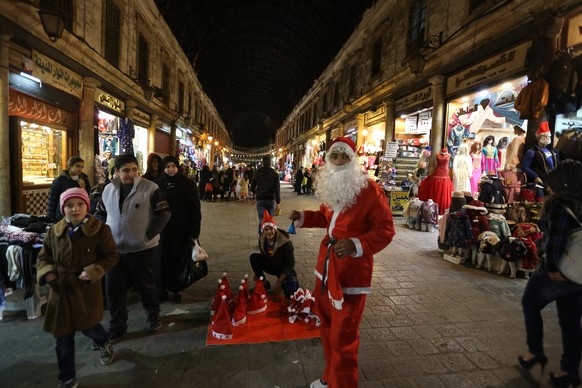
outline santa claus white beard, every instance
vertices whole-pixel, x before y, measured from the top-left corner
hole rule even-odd
[[[352,159],[349,163],[339,166],[333,164],[328,162],[319,170],[316,176],[317,181],[316,192],[316,196],[328,207],[337,212],[347,209],[355,203],[357,195],[368,185],[368,176],[360,170],[356,160]]]

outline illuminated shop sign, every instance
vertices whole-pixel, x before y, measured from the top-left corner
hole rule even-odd
[[[33,64],[32,69],[32,75],[38,78],[44,83],[73,95],[81,99],[83,90],[83,78],[77,74],[60,64],[32,49],[32,60]]]
[[[112,96],[99,89],[96,89],[95,100],[96,102],[117,112],[124,114],[125,112],[125,106],[124,102],[119,99]]]
[[[465,89],[479,85],[511,75],[524,69],[525,58],[532,41],[528,41],[490,58],[470,68],[464,70],[451,76],[447,80],[447,94],[452,94]]]
[[[134,109],[134,120],[135,122],[143,125],[148,126],[150,125],[150,115],[138,109]]]
[[[433,100],[432,91],[432,87],[427,87],[403,98],[396,100],[395,105],[395,111],[398,112],[406,110],[412,107]]]

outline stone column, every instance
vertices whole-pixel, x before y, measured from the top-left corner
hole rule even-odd
[[[327,150],[328,149],[330,145],[332,140],[331,137],[331,128],[328,128],[325,132],[326,137],[325,138],[325,150]]]
[[[430,139],[430,145],[432,148],[432,154],[429,160],[429,172],[431,174],[436,164],[436,155],[443,147],[445,143],[444,140],[445,137],[443,125],[445,121],[445,87],[444,83],[445,79],[445,75],[436,75],[428,79],[432,87],[433,100],[432,121]]]
[[[12,216],[10,171],[12,170],[10,163],[9,128],[8,103],[9,87],[9,57],[10,35],[1,33],[0,38],[0,166],[3,166],[0,169],[0,216]]]
[[[343,137],[345,132],[345,124],[342,122],[341,122],[337,124],[338,126],[338,137]]]
[[[134,114],[137,103],[133,100],[127,100],[125,103],[125,115],[128,119],[133,121],[134,119]]]
[[[388,98],[384,100],[385,106],[385,146],[386,148],[386,143],[394,141],[395,131],[395,100],[392,98]],[[385,148],[384,151],[385,153]]]
[[[83,95],[80,106],[79,117],[78,144],[78,156],[84,160],[84,171],[88,176],[92,186],[95,181],[95,154],[97,150],[94,149],[94,115],[95,93],[96,88],[100,86],[100,82],[93,78],[85,77],[84,82]],[[71,149],[72,154],[69,156],[75,155],[76,151]]]
[[[361,114],[361,113],[356,115],[357,123],[357,135],[356,150],[359,150],[360,148],[364,143],[364,137],[363,133],[364,127],[364,114]]]
[[[155,138],[156,128],[159,116],[155,113],[150,115],[150,125],[148,128],[148,156],[150,155],[149,154],[154,152],[155,147],[154,146],[155,142]]]

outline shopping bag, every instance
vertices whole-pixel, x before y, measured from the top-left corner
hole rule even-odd
[[[206,260],[194,261],[196,246],[200,247],[197,240],[192,242],[185,254],[183,260],[182,269],[179,276],[178,283],[182,290],[187,288],[197,281],[207,276],[208,274],[208,266]],[[204,253],[207,257],[205,251]]]
[[[276,207],[273,211],[273,216],[280,216],[281,214],[281,209],[280,207]]]
[[[205,192],[213,192],[213,187],[212,182],[211,184],[210,182],[205,184]]]
[[[576,229],[569,234],[564,252],[558,264],[558,268],[565,277],[571,281],[578,284],[582,284],[582,224],[570,208],[565,207],[566,210],[576,221],[579,224],[580,228]]]
[[[208,256],[204,249],[200,246],[198,239],[196,239],[193,246],[192,251],[192,261],[206,261],[208,258]]]

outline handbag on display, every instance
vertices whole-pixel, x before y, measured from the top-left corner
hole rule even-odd
[[[582,224],[569,207],[565,207],[565,209],[576,221],[579,224],[580,228],[573,230],[568,236],[565,249],[558,264],[558,268],[563,275],[569,280],[578,284],[582,284]]]
[[[205,192],[211,192],[213,191],[213,187],[212,183],[209,182],[205,184]]]

